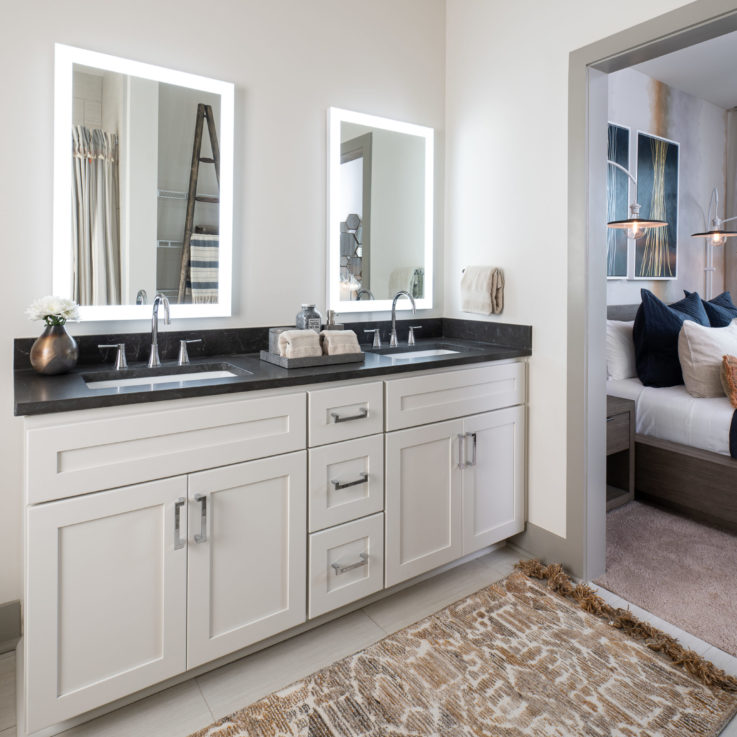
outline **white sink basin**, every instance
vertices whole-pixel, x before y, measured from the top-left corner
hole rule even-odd
[[[431,349],[389,354],[385,355],[393,362],[410,361],[422,358],[439,356],[459,353],[459,351],[441,348],[437,349]]]
[[[102,380],[98,381],[86,381],[87,387],[91,389],[99,389],[120,388],[147,385],[159,385],[164,384],[179,385],[190,382],[196,381],[227,378],[238,376],[235,372],[227,370],[210,370],[206,371],[176,374],[171,374]]]

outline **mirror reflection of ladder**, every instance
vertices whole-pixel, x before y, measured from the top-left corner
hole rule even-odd
[[[220,158],[216,127],[211,105],[198,104],[187,202],[178,293],[178,303],[184,303],[190,269],[190,249],[195,209],[195,203],[200,202],[219,204],[219,188]],[[214,164],[218,190],[218,197],[197,195],[197,187],[200,163]],[[205,120],[206,120],[212,152],[212,158],[201,156],[202,140]]]

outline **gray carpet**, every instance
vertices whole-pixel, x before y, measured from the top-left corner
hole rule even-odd
[[[737,537],[638,502],[632,502],[607,514],[607,573],[594,582],[632,603],[737,657]]]

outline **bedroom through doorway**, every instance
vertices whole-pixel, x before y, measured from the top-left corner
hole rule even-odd
[[[606,572],[594,581],[620,598],[690,633],[696,644],[705,642],[737,657],[737,632],[732,611],[737,593],[737,445],[737,380],[732,386],[731,356],[737,356],[737,308],[731,298],[737,294],[737,237],[719,235],[737,228],[737,189],[737,32],[724,25],[724,33],[688,44],[662,55],[610,70],[606,75],[606,132],[589,130],[589,142],[606,140],[606,179],[597,198],[605,202],[607,222],[633,218],[632,204],[639,204],[641,218],[663,221],[665,225],[635,233],[608,227],[606,235],[606,332],[605,342],[606,384]],[[593,115],[590,125],[602,126],[601,116]],[[695,235],[716,231],[710,238]]]

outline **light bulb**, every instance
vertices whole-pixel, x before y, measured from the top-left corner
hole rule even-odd
[[[713,233],[711,236],[711,244],[714,246],[721,246],[725,244],[726,238],[723,234],[719,233]]]
[[[636,239],[642,236],[642,230],[639,222],[633,222],[630,226],[627,231],[627,235],[628,239]]]

